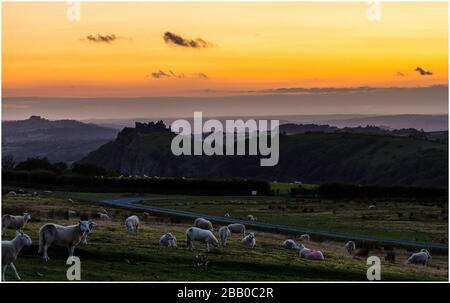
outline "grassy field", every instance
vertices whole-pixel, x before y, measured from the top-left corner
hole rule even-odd
[[[310,261],[299,258],[298,252],[285,250],[280,245],[287,235],[256,231],[257,245],[254,249],[243,247],[240,243],[240,237],[234,235],[226,248],[221,247],[206,253],[203,246],[197,243],[195,251],[188,250],[185,246],[184,230],[192,223],[169,218],[153,217],[143,222],[139,233],[135,235],[127,234],[122,220],[133,212],[128,210],[110,207],[106,207],[112,218],[110,221],[96,221],[100,226],[88,237],[89,245],[76,247],[75,254],[81,258],[82,280],[91,281],[119,280],[124,281],[192,281],[251,280],[262,281],[266,280],[295,281],[320,280],[365,280],[367,267],[365,258],[352,257],[345,252],[342,243],[326,241],[306,243],[307,247],[324,251],[325,261]],[[78,201],[72,204],[67,202],[65,197],[75,195],[63,193],[39,194],[36,198],[30,195],[2,196],[2,213],[18,214],[27,211],[32,213],[33,219],[23,230],[32,237],[33,246],[24,250],[17,261],[16,266],[24,281],[42,281],[65,280],[67,250],[53,247],[49,250],[50,262],[45,262],[37,255],[38,231],[40,226],[48,222],[63,224],[73,224],[78,221],[79,217],[67,218],[67,210],[71,209],[84,216],[98,212],[101,207]],[[385,251],[378,249],[370,250],[370,255],[379,256],[382,260],[382,280],[446,280],[448,270],[447,255],[434,255],[431,264],[426,267],[403,264],[410,252],[396,248],[396,263],[384,262]],[[178,247],[170,249],[161,248],[158,243],[160,235],[170,231],[178,238]],[[205,256],[209,262],[207,267],[198,264],[198,256]],[[11,239],[15,233],[9,230],[3,239]],[[7,280],[13,280],[12,272],[8,269]],[[142,213],[134,212],[142,218]]]
[[[249,214],[256,216],[259,221],[293,225],[310,228],[340,231],[365,235],[434,242],[448,242],[448,211],[447,204],[434,202],[402,201],[356,201],[328,200],[309,198],[294,198],[285,196],[253,197],[245,197],[165,196],[159,196],[161,199],[139,202],[144,204],[222,216],[226,213],[230,213],[231,217],[244,218]],[[376,202],[376,208],[368,210],[368,206]]]

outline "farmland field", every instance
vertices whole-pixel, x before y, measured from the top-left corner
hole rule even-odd
[[[256,231],[257,245],[254,249],[243,247],[240,243],[240,236],[234,235],[226,248],[222,247],[206,252],[203,246],[198,243],[194,252],[185,247],[184,231],[193,223],[176,218],[152,216],[143,222],[138,234],[130,235],[126,231],[122,220],[131,214],[136,214],[143,219],[143,212],[105,206],[112,219],[108,221],[93,220],[99,225],[88,238],[89,244],[77,247],[74,254],[81,258],[82,280],[93,281],[118,280],[125,281],[189,281],[250,280],[261,281],[265,280],[296,281],[319,280],[366,280],[366,258],[352,257],[346,253],[341,242],[324,241],[304,243],[309,247],[324,251],[325,261],[315,262],[299,258],[298,252],[285,250],[279,244],[289,236],[282,234]],[[30,211],[34,219],[25,226],[24,231],[32,237],[33,246],[22,251],[15,265],[24,281],[42,281],[65,280],[67,250],[53,247],[49,249],[50,262],[45,262],[37,255],[38,233],[39,227],[45,223],[52,222],[67,225],[76,223],[80,217],[93,216],[103,206],[96,204],[94,205],[78,200],[79,194],[65,193],[55,193],[47,194],[39,192],[36,198],[28,194],[22,194],[15,196],[2,195],[2,212],[16,214]],[[382,280],[446,280],[448,269],[447,255],[433,254],[433,260],[428,267],[406,265],[404,261],[411,252],[401,249],[395,249],[396,259],[394,263],[384,262],[385,252],[381,247],[371,249],[370,254],[378,256],[382,259]],[[200,210],[206,207],[206,200],[216,204],[226,198],[216,197],[217,201],[209,197],[166,197],[160,196],[161,200],[151,201],[169,207],[183,207],[187,205],[174,205],[190,202]],[[239,208],[242,215],[247,211],[261,207],[261,198],[269,205],[278,205],[282,202],[275,197],[268,198],[254,197],[245,202],[247,209]],[[171,232],[178,238],[178,248],[166,249],[159,247],[159,237],[166,232]],[[201,255],[208,259],[208,267],[198,263]],[[76,210],[77,216],[68,218],[67,209]],[[8,231],[3,239],[11,239],[14,235],[14,231]],[[13,280],[13,275],[9,268],[6,276],[7,280]],[[430,238],[433,234],[430,228],[422,234]],[[254,212],[261,219],[265,219],[263,212]],[[433,210],[437,206],[427,206],[427,212]],[[66,201],[67,197],[73,197],[73,204]],[[218,213],[229,209],[214,208]],[[236,211],[238,204],[231,204]],[[314,212],[306,215],[314,216]]]
[[[375,201],[357,200],[326,200],[315,198],[295,198],[284,196],[250,197],[160,196],[160,199],[145,201],[138,203],[168,208],[222,216],[227,213],[236,218],[244,218],[249,214],[256,216],[261,222],[275,223],[300,226],[315,229],[332,230],[365,235],[431,242],[448,242],[448,211],[446,202],[379,200]],[[369,210],[368,206],[375,203],[377,207]]]

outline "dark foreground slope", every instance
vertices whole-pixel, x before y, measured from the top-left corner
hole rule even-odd
[[[104,145],[80,161],[84,163],[89,163],[102,166],[110,170],[120,171],[126,174],[135,175],[191,177],[230,177],[261,178],[269,180],[288,181],[296,180],[311,183],[334,182],[345,182],[361,184],[403,185],[426,186],[447,186],[447,145],[416,138],[346,133],[310,133],[280,136],[280,159],[278,165],[271,167],[260,167],[260,156],[173,156],[170,146],[174,134],[166,130],[146,130],[141,128],[126,128],[120,132],[115,140]]]

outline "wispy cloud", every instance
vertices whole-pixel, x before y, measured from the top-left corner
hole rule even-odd
[[[416,67],[415,71],[419,72],[421,76],[426,76],[434,74],[430,71],[424,70],[424,69],[420,67]]]
[[[163,36],[163,38],[166,44],[170,44],[188,48],[206,48],[211,46],[212,44],[200,38],[192,39],[187,39],[182,37],[182,36],[175,34],[171,32],[165,32]]]
[[[86,36],[86,40],[97,43],[110,43],[116,40],[117,38],[117,36],[113,34],[101,35],[102,34],[98,34],[94,35],[90,35]]]
[[[176,73],[171,70],[167,72],[166,72],[162,70],[159,70],[155,72],[152,72],[149,76],[155,79],[168,78],[179,78],[177,79],[186,78],[194,78],[205,79],[209,79],[208,75],[207,75],[203,73],[196,73],[185,75],[187,74],[181,73]]]

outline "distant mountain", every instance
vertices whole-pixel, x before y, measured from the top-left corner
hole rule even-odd
[[[280,136],[280,159],[278,165],[271,167],[259,167],[259,156],[174,156],[170,150],[171,140],[175,135],[163,127],[158,127],[154,124],[149,125],[140,123],[134,128],[125,128],[120,132],[115,140],[104,145],[84,158],[79,162],[99,165],[110,170],[120,171],[126,174],[133,175],[192,177],[229,177],[262,178],[267,180],[290,181],[296,180],[309,183],[340,182],[363,184],[413,185],[422,186],[448,186],[448,169],[447,144],[420,138],[356,132],[308,132]],[[295,129],[291,124],[290,130]]]
[[[87,155],[88,152],[96,149],[107,142],[115,138],[118,132],[117,130],[92,124],[88,124],[73,120],[62,120],[52,121],[36,116],[32,116],[28,119],[15,121],[2,121],[2,155],[9,154],[13,155],[16,161],[21,161],[29,157],[47,157],[52,162],[72,162],[78,160]]]
[[[448,114],[434,115],[427,115],[423,114],[417,115],[403,114],[405,115],[284,115],[262,116],[257,117],[251,116],[210,117],[223,122],[227,119],[276,119],[280,121],[280,124],[297,124],[321,126],[326,125],[337,128],[351,127],[352,128],[359,127],[374,126],[387,129],[408,129],[413,128],[418,130],[422,129],[427,132],[438,131],[448,131]],[[106,127],[121,129],[125,127],[133,127],[136,121],[141,122],[154,120],[147,118],[134,118],[132,119],[93,119],[82,121],[88,123],[92,123]],[[165,124],[170,124],[176,119],[172,118],[162,118]],[[185,117],[184,119],[191,121],[193,117]]]

